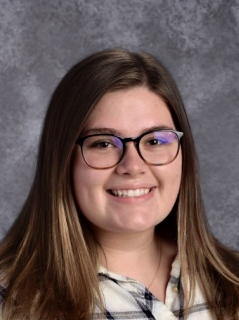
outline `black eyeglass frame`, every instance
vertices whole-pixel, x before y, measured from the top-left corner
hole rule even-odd
[[[85,162],[89,167],[100,170],[113,168],[119,164],[123,158],[126,150],[126,143],[129,142],[134,142],[137,151],[140,157],[143,161],[149,165],[158,166],[166,165],[174,161],[176,158],[178,154],[180,147],[180,143],[181,139],[183,136],[183,132],[182,132],[175,130],[167,129],[164,129],[160,130],[152,130],[145,132],[139,136],[137,137],[132,137],[122,138],[116,135],[109,133],[99,133],[93,134],[78,138],[76,141],[76,144],[80,145],[81,149],[82,156]],[[122,154],[120,158],[117,163],[111,166],[103,167],[101,168],[95,167],[89,164],[84,157],[83,148],[84,141],[88,138],[92,137],[96,137],[94,136],[111,136],[119,139],[122,143],[123,148],[122,150]],[[177,135],[178,141],[178,146],[177,151],[174,158],[168,162],[167,163],[159,164],[155,164],[151,163],[144,159],[140,151],[140,147],[139,147],[141,139],[146,135],[154,132],[172,132]]]

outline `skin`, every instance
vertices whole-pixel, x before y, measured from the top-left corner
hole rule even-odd
[[[176,159],[172,163],[162,166],[154,166],[146,164],[139,156],[133,143],[129,142],[122,160],[116,167],[102,170],[90,168],[84,161],[82,157],[80,146],[76,146],[75,155],[73,163],[73,183],[78,204],[82,212],[91,223],[97,238],[104,250],[107,259],[107,263],[101,258],[101,263],[105,265],[112,271],[124,274],[140,281],[147,286],[159,263],[158,256],[159,250],[161,258],[161,281],[153,281],[160,289],[149,288],[163,301],[172,261],[176,253],[175,245],[171,245],[169,241],[156,237],[154,232],[155,226],[164,220],[170,212],[176,200],[180,188],[182,164],[181,149]],[[105,94],[98,103],[86,123],[84,135],[98,133],[99,129],[107,128],[107,132],[112,132],[121,137],[137,137],[145,131],[157,127],[176,129],[167,106],[159,96],[144,87],[137,87],[132,89],[118,91]],[[117,197],[112,194],[112,190],[134,190],[143,188],[151,189],[149,193],[138,197]],[[142,264],[142,253],[146,259]]]

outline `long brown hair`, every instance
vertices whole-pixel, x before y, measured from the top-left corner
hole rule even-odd
[[[39,148],[38,161],[34,181],[27,199],[17,219],[0,244],[0,282],[6,288],[3,305],[3,315],[5,320],[24,319],[79,319],[90,320],[96,301],[100,299],[100,292],[97,278],[98,244],[91,233],[86,220],[76,207],[71,179],[71,162],[76,140],[83,129],[85,123],[98,101],[106,92],[120,90],[138,86],[145,86],[163,98],[171,113],[177,129],[184,132],[182,143],[182,153],[183,161],[181,186],[177,202],[170,216],[171,221],[176,221],[177,225],[174,235],[177,239],[183,279],[190,280],[185,282],[185,307],[189,307],[193,300],[196,278],[198,279],[209,305],[217,318],[231,317],[236,320],[239,307],[239,259],[237,254],[226,248],[213,237],[206,223],[200,190],[196,154],[192,135],[183,103],[174,80],[158,60],[146,53],[132,53],[122,49],[113,49],[96,53],[77,64],[68,72],[53,93],[46,116]]]

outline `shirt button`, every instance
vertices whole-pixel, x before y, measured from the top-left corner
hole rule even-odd
[[[176,293],[178,293],[178,289],[177,286],[172,286],[172,291]]]

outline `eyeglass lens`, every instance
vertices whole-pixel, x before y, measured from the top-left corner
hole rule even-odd
[[[114,166],[121,161],[124,151],[124,144],[122,139],[113,135],[94,135],[86,138],[82,146],[83,157],[88,165],[94,168],[109,168]],[[177,155],[179,147],[179,139],[177,134],[173,131],[153,131],[142,136],[138,143],[138,148],[139,154],[148,164],[157,165],[161,165],[169,163],[173,161]]]

